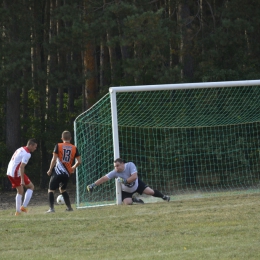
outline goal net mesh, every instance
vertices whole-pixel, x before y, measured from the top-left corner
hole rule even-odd
[[[149,91],[141,92],[124,92],[116,94],[117,100],[118,125],[120,157],[127,161],[131,161],[136,164],[139,177],[153,189],[157,189],[175,199],[188,197],[220,195],[226,192],[246,192],[258,190],[260,173],[260,104],[259,100],[260,90],[258,86],[238,87]],[[82,157],[82,165],[78,168],[77,177],[77,206],[81,207],[114,204],[116,200],[115,182],[111,180],[99,186],[90,195],[86,190],[86,186],[92,183],[113,169],[113,151],[112,128],[110,97],[108,93],[97,103],[93,107],[82,114],[75,121],[76,143]]]

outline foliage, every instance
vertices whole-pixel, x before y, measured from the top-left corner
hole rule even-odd
[[[85,0],[51,1],[42,0],[36,1],[24,0],[12,1],[2,0],[0,7],[0,33],[1,37],[0,52],[1,57],[0,78],[0,88],[2,95],[0,101],[1,140],[7,147],[11,147],[6,137],[11,129],[19,129],[13,133],[17,146],[24,144],[28,138],[35,137],[39,140],[39,155],[36,160],[36,165],[42,165],[33,175],[35,180],[45,173],[54,144],[60,140],[60,133],[65,129],[73,130],[73,120],[93,103],[93,95],[96,101],[106,94],[110,86],[150,84],[159,84],[188,82],[242,80],[259,78],[259,46],[260,10],[258,0],[249,5],[242,0],[218,1],[196,1],[151,1],[147,0],[129,1],[89,1]],[[13,108],[13,113],[20,116],[20,122],[15,122],[17,127],[12,126],[9,118],[5,117],[10,108],[10,101],[6,96],[9,90],[14,90],[20,93],[20,108]],[[92,70],[86,69],[89,61],[86,52],[90,45],[93,49]],[[4,167],[8,162],[7,158],[1,153],[2,162],[0,167]]]

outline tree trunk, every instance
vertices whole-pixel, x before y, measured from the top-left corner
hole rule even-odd
[[[110,62],[111,79],[111,85],[115,85],[116,79],[116,52],[113,46],[109,45],[108,46]],[[110,42],[111,42],[112,39],[111,34],[110,32],[107,32],[107,41]]]
[[[83,63],[84,67],[83,69],[85,77],[85,86],[83,87],[84,99],[83,97],[84,103],[83,107],[87,109],[91,107],[95,102],[98,94],[98,86],[96,78],[96,59],[95,54],[96,50],[95,49],[95,45],[94,41],[90,40],[89,40],[83,53]],[[88,11],[88,0],[84,0],[85,8],[86,14]],[[86,16],[85,19],[86,22],[91,22],[89,17]]]
[[[191,80],[192,82],[193,74],[193,61],[191,53],[192,41],[192,31],[191,26],[190,11],[189,7],[188,0],[186,0],[181,3],[179,3],[178,8],[178,21],[180,28],[181,41],[180,44],[180,64],[181,62],[183,68],[182,71],[182,77],[188,78],[190,82]]]
[[[22,95],[22,101],[23,99],[22,106],[22,117],[24,122],[28,121],[28,90],[27,88],[23,88]],[[22,129],[23,132],[26,133],[27,133],[28,129],[28,124],[24,123]],[[24,143],[28,140],[24,140],[23,138],[22,143]]]
[[[98,92],[95,75],[96,68],[95,63],[95,49],[94,44],[90,43],[88,43],[84,54],[84,65],[86,78],[85,83],[85,93],[87,109],[89,108],[95,103]]]
[[[53,47],[55,46],[51,46],[49,56],[49,65],[48,72],[49,70],[48,85],[48,130],[53,130],[54,132],[53,126],[53,122],[56,122],[57,117],[56,115],[57,111],[56,106],[57,108],[57,89],[55,85],[54,84],[55,80],[53,79],[55,78],[58,67],[58,63],[57,52],[56,48]],[[50,19],[49,38],[50,44],[53,36],[57,35],[57,23],[52,14],[53,11],[56,7],[56,0],[51,0],[50,3],[50,14],[51,12]]]
[[[22,75],[22,70],[15,67],[11,72],[8,72],[10,77],[7,81],[9,85],[3,85],[6,89],[6,130],[5,128],[6,136],[6,145],[8,150],[12,153],[21,145],[21,135],[20,112],[21,90],[20,86]],[[20,21],[20,17],[17,16],[17,13],[12,13],[12,17],[9,17],[9,22],[6,22],[5,26],[7,30],[7,34],[4,36],[6,43],[11,44],[11,45],[15,42],[23,41],[19,26],[20,25],[15,24]],[[5,8],[7,12],[11,10],[13,5],[15,5],[15,1],[3,1],[3,8]],[[17,55],[14,51],[14,55],[8,57],[10,62],[9,66],[15,65],[17,57],[15,56]],[[4,63],[5,57],[0,57]],[[16,51],[20,49],[18,48]]]
[[[20,100],[21,90],[19,89],[13,89],[7,88],[6,112],[6,141],[7,149],[12,153],[19,147],[21,146],[21,139],[20,118]],[[16,78],[17,76],[20,73],[16,73]]]
[[[39,102],[38,111],[40,119],[41,124],[40,128],[42,133],[46,133],[46,111],[47,89],[47,63],[48,55],[37,41],[35,57],[35,60],[37,71],[44,72],[44,78],[36,77],[35,82],[35,88],[38,89],[39,98]],[[40,187],[45,190],[48,180],[47,172],[51,158],[47,150],[46,143],[49,141],[44,138],[40,139],[41,160]],[[50,24],[50,0],[46,0],[42,9],[42,13],[35,16],[37,17],[43,17],[43,23]],[[42,40],[38,42],[49,43],[49,37],[48,30],[35,30],[40,34],[36,36]]]

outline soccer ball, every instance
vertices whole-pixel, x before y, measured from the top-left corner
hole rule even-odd
[[[64,199],[62,195],[59,195],[57,198],[57,202],[60,206],[61,205],[65,204]]]

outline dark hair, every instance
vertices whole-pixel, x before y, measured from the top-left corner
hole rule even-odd
[[[27,142],[27,146],[37,144],[38,143],[36,139],[32,138],[33,139],[29,139]]]
[[[125,161],[121,158],[116,158],[118,159],[114,160],[114,163],[118,163],[117,162],[121,164],[121,163],[125,163]]]

